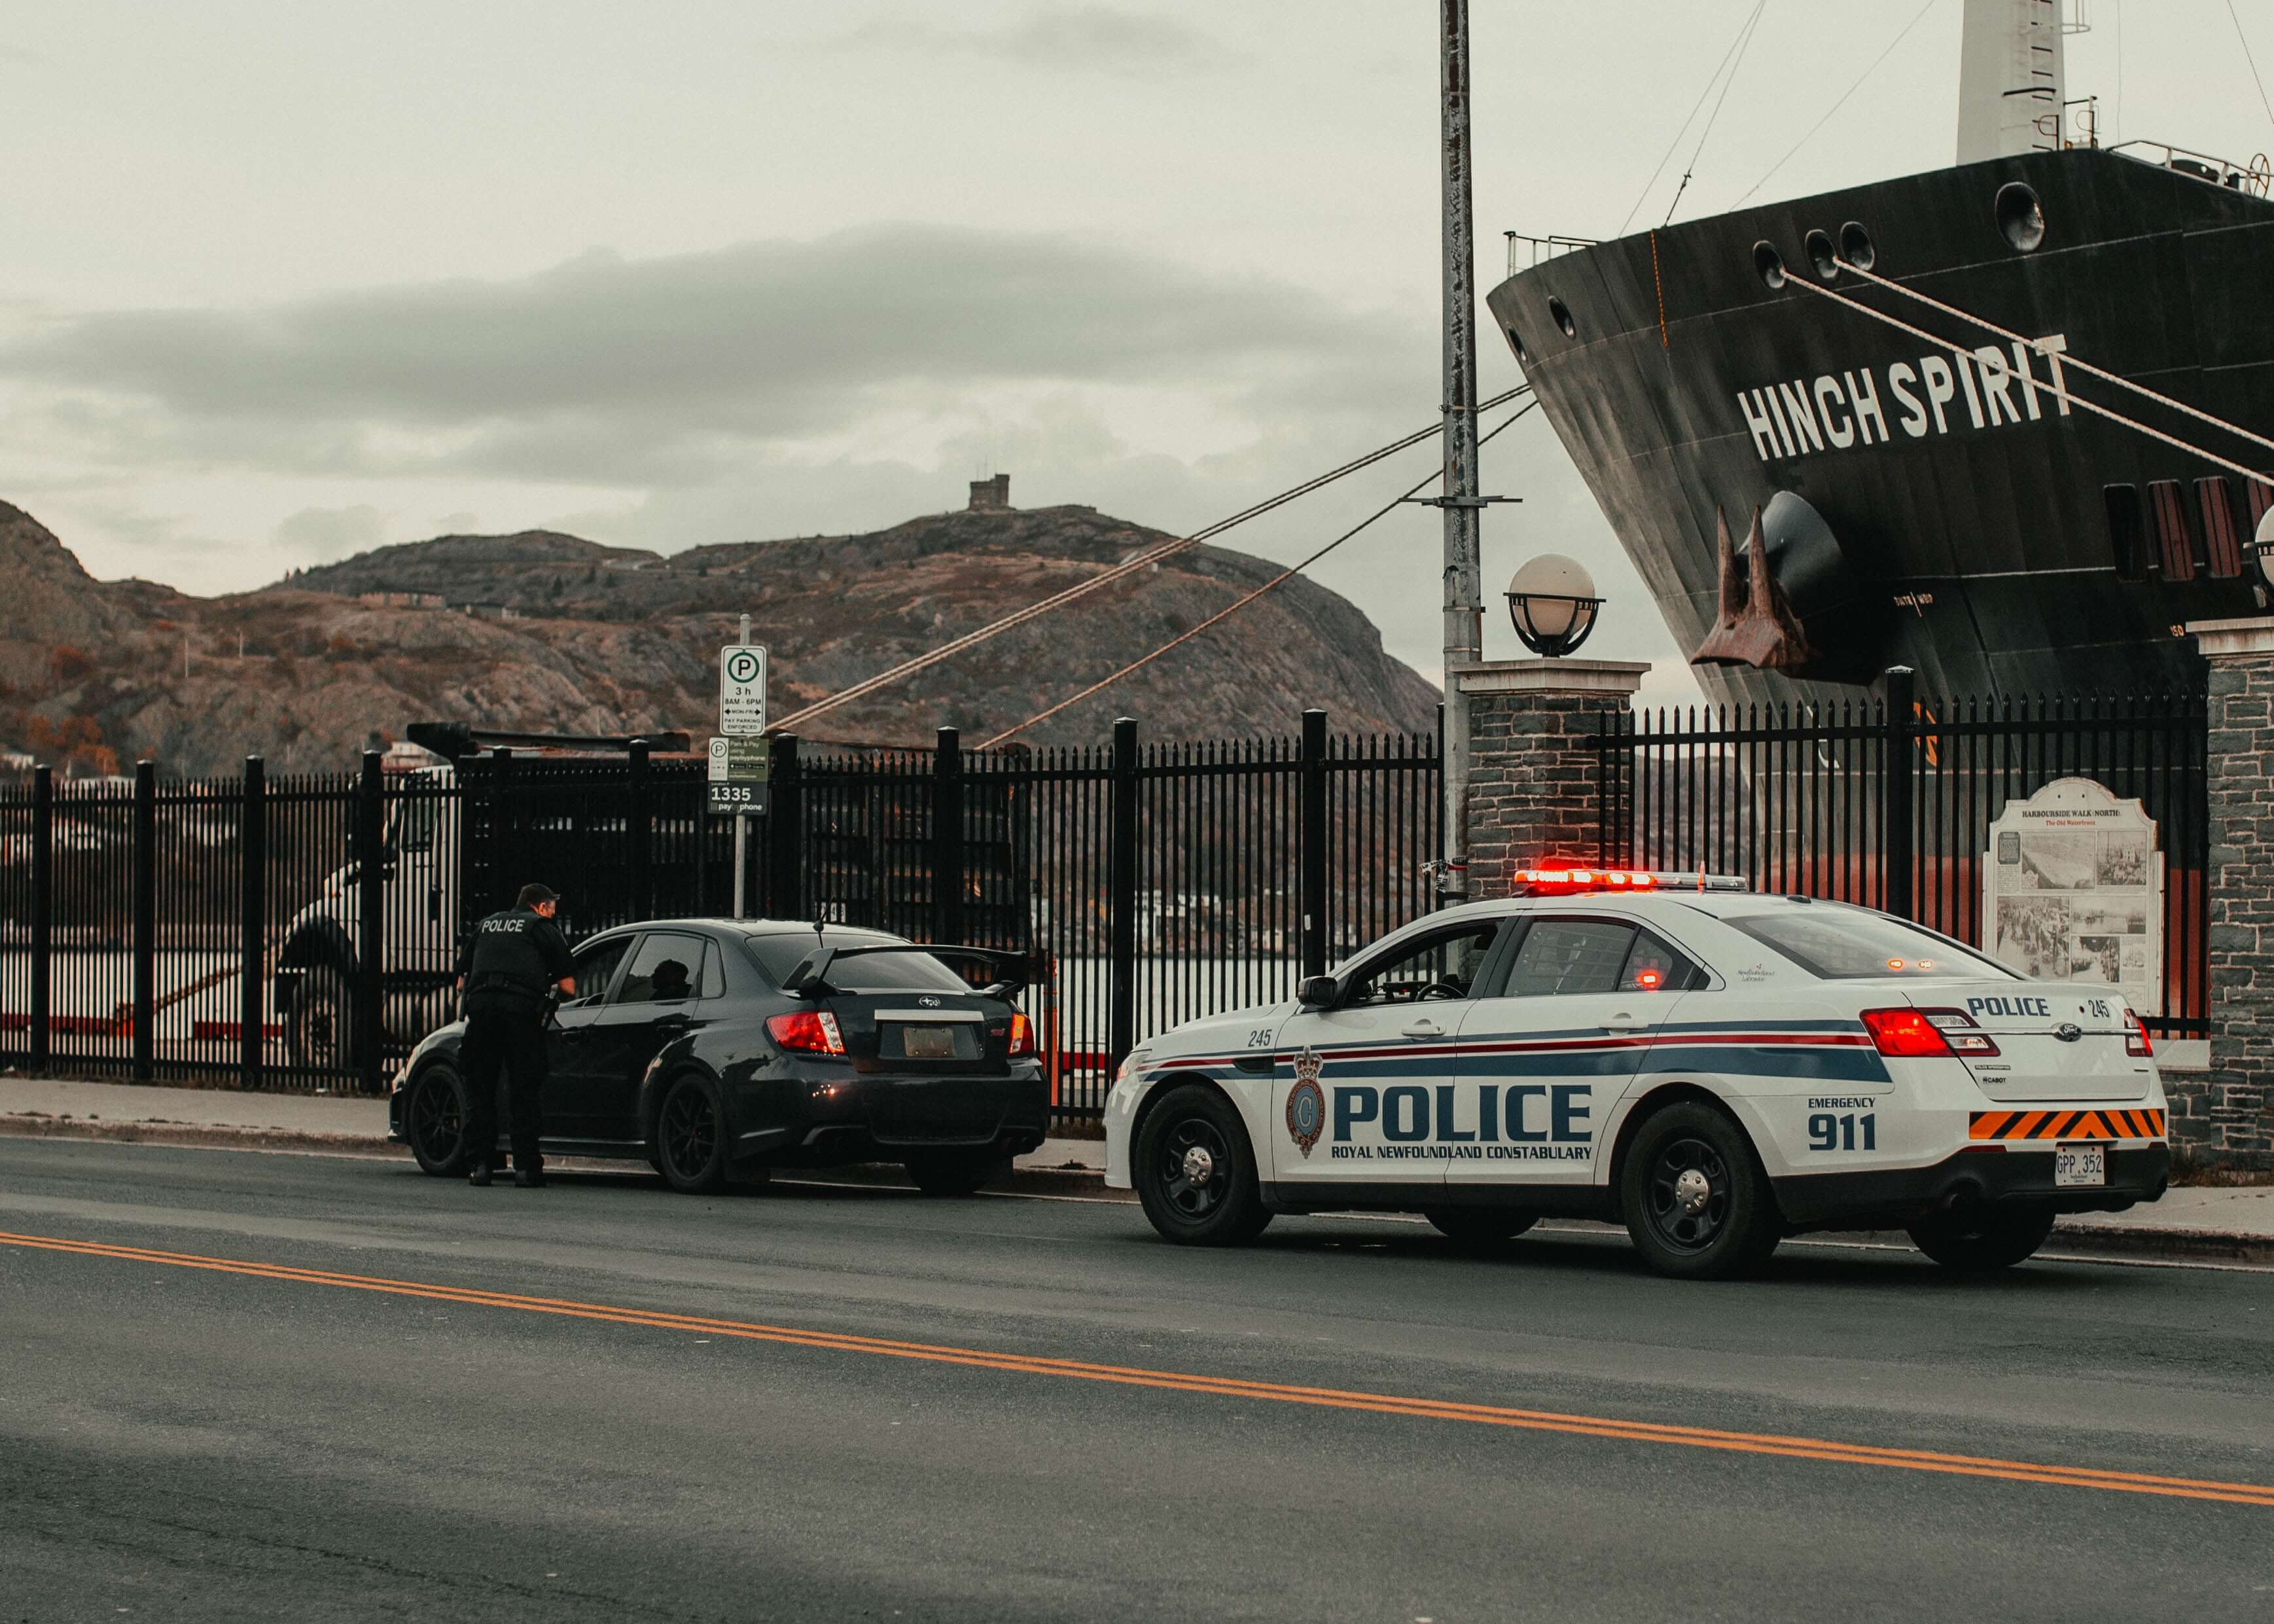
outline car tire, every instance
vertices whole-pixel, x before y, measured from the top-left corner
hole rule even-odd
[[[1424,1217],[1447,1238],[1463,1246],[1488,1246],[1505,1243],[1532,1229],[1540,1215],[1530,1209],[1487,1207],[1452,1207],[1425,1210]]]
[[[969,1198],[1007,1169],[1007,1159],[990,1151],[978,1154],[938,1153],[912,1157],[903,1163],[907,1175],[924,1195],[937,1198]]]
[[[352,1069],[355,1026],[353,996],[346,975],[338,968],[328,964],[311,966],[299,977],[283,1020],[287,1055],[293,1067],[313,1071],[343,1071]]]
[[[1147,1217],[1163,1237],[1185,1245],[1238,1245],[1252,1241],[1268,1226],[1273,1214],[1262,1203],[1254,1152],[1239,1111],[1216,1090],[1195,1085],[1175,1088],[1147,1114],[1132,1149],[1133,1179]]]
[[[2036,1253],[2051,1234],[2055,1215],[2050,1209],[1978,1207],[1966,1213],[1936,1214],[1909,1226],[1908,1232],[1914,1244],[1931,1259],[1954,1273],[1984,1274],[2017,1265]]]
[[[459,1177],[470,1170],[474,1159],[463,1136],[466,1118],[465,1085],[456,1067],[441,1061],[425,1066],[408,1084],[403,1114],[403,1135],[423,1173],[438,1177]]]
[[[705,1078],[691,1073],[681,1076],[667,1087],[658,1109],[651,1146],[664,1178],[675,1191],[693,1194],[713,1193],[724,1186],[728,1174],[727,1129],[717,1093]]]
[[[1721,1110],[1693,1100],[1662,1107],[1642,1124],[1629,1147],[1620,1177],[1621,1205],[1632,1241],[1653,1271],[1675,1278],[1711,1280],[1743,1276],[1764,1264],[1781,1237],[1782,1222],[1771,1187],[1747,1135]]]

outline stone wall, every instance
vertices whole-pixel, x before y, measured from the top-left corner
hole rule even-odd
[[[2207,890],[2210,1064],[2206,1073],[2166,1075],[2172,1143],[2204,1162],[2231,1168],[2274,1170],[2274,1117],[2268,1111],[2274,1082],[2274,620],[2191,625],[2210,665],[2208,756],[2210,841]]]
[[[1599,839],[1598,756],[1585,745],[1606,714],[1624,714],[1647,664],[1562,659],[1488,663],[1458,669],[1455,676],[1468,709],[1472,764],[1468,804],[1468,894],[1473,900],[1505,896],[1512,872],[1551,857],[1593,858]]]

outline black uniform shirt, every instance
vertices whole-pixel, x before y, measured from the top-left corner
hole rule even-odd
[[[528,909],[516,908],[488,916],[477,923],[459,963],[468,997],[502,994],[537,1004],[559,981],[573,974],[573,962],[567,939],[552,921]]]

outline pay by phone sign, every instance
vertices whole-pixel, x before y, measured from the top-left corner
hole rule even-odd
[[[707,808],[718,815],[763,814],[767,810],[770,743],[763,739],[735,738],[720,735],[709,741]]]
[[[767,723],[767,650],[761,645],[726,645],[719,651],[719,732],[732,738],[757,738],[765,733]]]

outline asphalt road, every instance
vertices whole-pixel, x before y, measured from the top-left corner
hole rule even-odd
[[[1463,1255],[1412,1222],[1284,1219],[1248,1252],[1172,1250],[1126,1203],[998,1198],[942,1203],[891,1191],[787,1186],[711,1200],[673,1197],[646,1177],[563,1177],[542,1193],[430,1181],[400,1162],[0,1139],[0,1622],[153,1619],[1218,1619],[1417,1620],[2274,1616],[2274,1493],[2217,1485],[2274,1485],[2274,1274],[2058,1263],[1966,1284],[1902,1252],[1788,1247],[1765,1281],[1713,1287],[1659,1282],[1610,1241],[1531,1237],[1489,1256]]]

